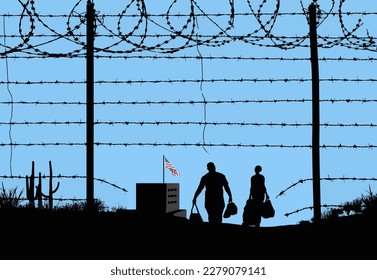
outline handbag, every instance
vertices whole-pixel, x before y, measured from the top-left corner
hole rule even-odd
[[[190,222],[197,224],[202,223],[203,221],[202,217],[201,216],[198,208],[196,204],[193,204],[191,210],[190,216],[189,218]],[[194,205],[196,209],[196,214],[194,211]]]
[[[261,214],[263,218],[268,219],[266,218],[271,218],[275,216],[275,210],[267,193],[266,194],[266,199],[263,203],[262,211]]]
[[[238,209],[235,203],[233,202],[229,202],[227,205],[227,206],[223,215],[224,218],[228,218],[233,215],[236,215],[238,211]]]

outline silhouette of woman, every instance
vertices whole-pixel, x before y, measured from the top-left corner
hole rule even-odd
[[[198,187],[194,195],[193,204],[196,204],[196,200],[197,198],[204,188],[206,188],[205,193],[205,208],[207,212],[208,216],[208,222],[212,224],[222,224],[222,217],[225,206],[223,194],[223,190],[224,188],[229,198],[229,202],[233,201],[232,200],[232,194],[225,175],[221,173],[216,171],[215,163],[209,162],[207,165],[208,174],[207,172],[201,179]]]
[[[259,173],[262,171],[262,167],[260,165],[256,165],[254,169],[255,173],[252,177],[251,175],[250,186],[250,190],[249,199],[252,199],[254,204],[254,209],[256,217],[255,226],[258,227],[260,226],[262,211],[263,203],[265,199],[266,195],[265,177],[261,174]]]

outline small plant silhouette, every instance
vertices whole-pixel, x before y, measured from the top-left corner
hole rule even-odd
[[[76,202],[78,201],[71,203],[62,205],[58,207],[56,207],[56,210],[60,211],[75,212],[85,212],[87,209],[87,202],[85,201]],[[108,208],[104,202],[100,199],[95,199],[94,202],[94,211],[97,212],[105,212]]]
[[[377,215],[377,194],[373,193],[370,186],[366,195],[363,194],[359,197],[349,202],[342,203],[338,208],[331,209],[323,213],[322,219],[325,220],[331,219],[338,218],[344,214],[348,216],[356,214],[373,215]]]
[[[18,192],[17,187],[9,189],[9,190],[6,189],[3,183],[2,182],[2,186],[0,190],[0,209],[9,209],[20,208],[21,206],[23,191]]]

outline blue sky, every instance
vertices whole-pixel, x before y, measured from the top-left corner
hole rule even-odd
[[[218,170],[227,176],[239,213],[223,222],[242,224],[242,210],[249,193],[249,183],[256,164],[262,166],[267,188],[276,211],[275,218],[262,221],[262,227],[292,224],[313,218],[311,209],[297,211],[313,205],[311,149],[311,76],[308,25],[299,1],[234,1],[235,18],[230,17],[233,1],[162,1],[126,1],[94,1],[98,15],[97,22],[95,73],[95,122],[95,142],[104,143],[95,147],[95,177],[117,185],[126,191],[95,181],[95,197],[103,200],[108,206],[135,209],[136,183],[161,183],[163,179],[163,155],[171,162],[182,175],[176,178],[165,169],[165,183],[180,183],[180,208],[190,211],[192,198],[209,161],[214,162]],[[0,172],[2,176],[30,175],[32,160],[36,165],[36,171],[48,175],[48,161],[52,161],[54,174],[85,176],[85,145],[10,146],[6,144],[85,143],[85,125],[76,122],[85,122],[85,53],[81,43],[85,43],[85,24],[80,25],[79,15],[84,16],[86,1],[36,1],[34,6],[29,2],[24,11],[22,4],[29,1],[8,0],[0,8],[1,19],[0,62],[1,123]],[[375,25],[377,8],[375,1],[317,1],[323,13],[332,12],[318,27],[321,112],[321,144],[329,147],[321,149],[321,178],[353,178],[357,180],[321,180],[321,204],[335,205],[352,200],[375,189],[375,149],[364,146],[376,145],[375,89],[374,74],[376,43],[371,41],[376,37]],[[85,179],[55,179],[54,186],[59,181],[61,186],[54,198],[85,198]],[[18,51],[5,56],[3,51],[23,42],[22,38],[33,32],[32,38]],[[2,179],[6,187],[24,189],[24,179]],[[79,57],[44,57],[44,53],[70,54],[76,50]],[[199,208],[205,220],[204,193],[198,199]],[[78,40],[65,36],[59,38],[53,34],[67,34],[70,27]],[[262,29],[252,12],[257,13],[260,6]],[[142,8],[148,14],[148,18],[137,16]],[[307,9],[311,1],[302,1],[303,8]],[[265,30],[269,30],[275,39],[268,38]],[[21,123],[9,126],[9,121]],[[128,144],[111,146],[107,143]],[[195,16],[189,19],[192,8]],[[353,32],[346,39],[347,30]],[[127,41],[119,39],[127,34]],[[301,180],[305,182],[289,188]],[[179,37],[181,28],[185,37]],[[35,47],[26,49],[27,43]],[[43,184],[47,191],[47,179]]]

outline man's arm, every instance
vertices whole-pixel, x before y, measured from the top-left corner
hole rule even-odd
[[[250,182],[250,188],[249,195],[249,199],[252,199],[252,191],[253,181],[253,177],[251,177]]]
[[[232,194],[230,189],[229,184],[225,176],[224,177],[224,188],[229,197],[229,202],[232,202]]]
[[[199,195],[202,191],[205,186],[204,181],[203,183],[203,178],[202,178],[194,195],[193,199],[192,203],[193,201],[193,204],[196,204],[196,200]]]

